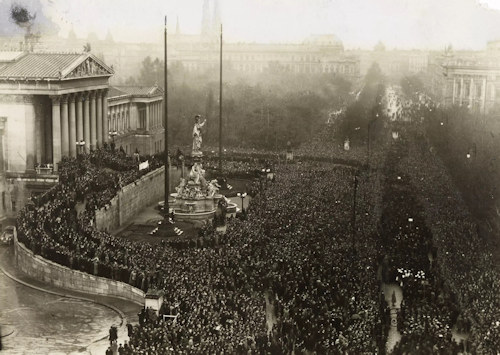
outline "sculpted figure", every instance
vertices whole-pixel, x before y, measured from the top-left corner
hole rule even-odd
[[[191,169],[191,171],[189,175],[190,180],[194,182],[195,184],[199,184],[201,179],[203,176],[201,175],[205,172],[204,171],[201,167],[201,164],[197,162],[195,163],[194,163]]]
[[[219,192],[219,186],[216,179],[212,179],[208,184],[207,191],[207,195],[210,197],[212,197]]]
[[[196,114],[195,119],[195,123],[193,129],[193,140],[192,153],[201,153],[202,136],[201,132],[201,128],[205,125],[206,121],[201,122],[201,116]]]
[[[184,189],[186,185],[186,183],[185,179],[182,178],[178,187],[176,187],[176,189],[178,196],[182,196]]]

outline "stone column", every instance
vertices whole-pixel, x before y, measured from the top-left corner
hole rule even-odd
[[[481,96],[481,113],[484,114],[485,114],[485,109],[486,91],[486,77],[483,77],[482,83]]]
[[[60,120],[61,112],[60,106],[61,96],[50,96],[52,103],[52,151],[53,155],[52,158],[52,162],[54,166],[54,171],[58,170],[57,164],[60,162],[61,158],[61,118]]]
[[[160,126],[161,114],[161,107],[160,102],[158,102],[156,103],[157,111],[157,120],[156,127],[158,128]]]
[[[102,147],[102,138],[103,134],[102,130],[103,126],[102,103],[102,94],[100,90],[99,90],[97,91],[96,92],[96,105],[97,103],[96,112],[96,143],[98,147]]]
[[[97,127],[96,106],[96,92],[91,90],[90,95],[90,127],[91,149],[96,149],[97,137]]]
[[[473,107],[473,99],[475,95],[475,87],[473,78],[470,79],[469,88],[469,107],[472,111]]]
[[[24,95],[23,97],[25,109],[25,136],[26,144],[25,142],[26,152],[25,150],[26,162],[25,160],[26,168],[25,166],[26,171],[34,171],[35,157],[35,143],[36,139],[35,130],[35,125],[36,113],[34,107],[34,100],[33,96],[29,95]]]
[[[158,106],[157,102],[154,102],[154,128],[157,128],[158,124]]]
[[[63,95],[61,101],[61,138],[62,142],[61,147],[61,152],[62,156],[69,156],[69,135],[68,112],[68,96]]]
[[[5,169],[4,149],[3,148],[3,141],[5,130],[5,124],[6,118],[4,117],[0,117],[0,173],[3,173]]]
[[[123,106],[120,104],[121,105],[117,106],[117,130],[118,132],[122,132],[123,130]]]
[[[158,104],[158,128],[161,128],[162,126],[162,101],[159,101]]]
[[[115,130],[114,127],[114,114],[115,108],[116,107],[112,106],[109,108],[110,114],[110,125],[109,130],[110,132]]]
[[[103,144],[104,142],[108,143],[109,139],[109,131],[108,110],[108,90],[106,89],[102,91],[102,140]]]
[[[53,146],[52,131],[52,107],[49,112],[49,110],[44,110],[44,142],[45,146],[44,157],[43,163],[48,164],[46,163],[51,163],[53,162],[52,153]]]
[[[77,153],[76,138],[77,140],[76,128],[77,130],[76,123],[76,110],[75,99],[76,99],[75,95],[69,95],[69,148],[70,156],[72,157],[76,157]]]
[[[43,107],[38,103],[35,110],[35,148],[36,152],[35,157],[35,163],[39,164],[43,164],[43,150],[45,137],[44,122],[43,120],[44,116],[44,112]]]
[[[457,89],[456,84],[456,79],[454,76],[453,81],[453,89],[452,100],[452,104],[455,104],[456,98],[456,93]]]
[[[146,103],[146,118],[145,127],[146,131],[149,131],[150,123],[150,107],[149,103]]]
[[[459,102],[461,106],[462,105],[464,96],[464,79],[462,75],[461,79],[460,92],[460,98]]]
[[[87,153],[90,149],[91,142],[90,129],[90,97],[89,92],[85,92],[83,95],[84,111],[84,120],[83,133],[85,144],[85,150]]]
[[[79,142],[83,140],[84,140],[84,128],[83,107],[83,95],[79,92],[76,96],[76,140]]]

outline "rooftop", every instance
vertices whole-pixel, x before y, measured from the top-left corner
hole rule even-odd
[[[73,71],[79,66],[89,60],[100,68],[94,72],[88,73],[78,72],[81,76],[104,75],[111,76],[114,72],[101,61],[93,55],[89,53],[62,53],[12,52],[2,52],[0,55],[0,79],[49,80],[59,80],[76,76]]]
[[[109,98],[125,96],[134,96],[147,97],[162,96],[164,92],[163,93],[163,89],[155,85],[153,86],[114,86],[110,88],[108,96]]]

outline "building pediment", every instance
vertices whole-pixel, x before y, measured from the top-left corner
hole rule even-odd
[[[114,74],[113,70],[102,61],[90,53],[33,53],[25,53],[12,60],[2,62],[0,66],[0,80],[6,80],[10,81],[15,80],[25,81],[34,80],[45,80],[49,81],[68,80],[77,78],[100,77],[108,77]]]
[[[62,75],[62,79],[69,79],[90,77],[101,76],[110,76],[114,73],[112,69],[107,66],[101,61],[93,55],[89,54],[86,58],[78,61],[61,73]]]

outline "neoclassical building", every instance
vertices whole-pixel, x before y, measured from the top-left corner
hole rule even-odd
[[[0,52],[0,178],[3,182],[1,186],[0,220],[6,216],[12,217],[24,204],[30,194],[44,191],[57,181],[58,164],[64,156],[76,157],[78,149],[89,149],[99,146],[108,141],[107,98],[110,78],[114,71],[93,55],[89,53],[45,53],[23,52]]]
[[[467,107],[470,111],[486,114],[500,103],[500,98],[496,93],[500,91],[500,61],[496,58],[488,56],[477,56],[470,58],[450,58],[442,63],[442,102],[446,105],[458,105]]]
[[[143,155],[151,155],[160,152],[164,150],[163,106],[163,98],[164,90],[156,86],[147,87],[137,86],[118,86],[110,88],[108,98],[108,119],[111,136],[117,148],[121,148],[128,154],[133,154],[136,150]]]

